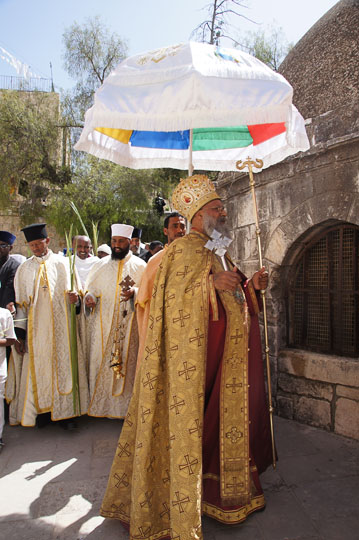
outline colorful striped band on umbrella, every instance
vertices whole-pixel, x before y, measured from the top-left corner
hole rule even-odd
[[[257,125],[219,128],[203,128],[193,129],[193,137],[192,148],[193,152],[200,151],[204,151],[223,150],[233,148],[244,148],[252,145],[256,146],[286,131],[285,124],[284,123],[261,124]],[[190,143],[190,130],[181,131],[165,132],[128,130],[100,127],[95,130],[124,144],[129,144],[133,147],[175,150],[188,150]]]
[[[190,130],[166,131],[128,130],[110,127],[95,127],[83,133],[76,147],[102,159],[108,159],[120,165],[136,169],[161,168],[171,167],[176,169],[189,170],[191,163],[195,170],[236,171],[236,161],[251,158],[264,160],[263,168],[268,167],[299,151],[307,148],[308,143],[303,119],[293,106],[289,120],[285,122],[257,124],[236,127],[192,128],[192,149],[190,145]]]

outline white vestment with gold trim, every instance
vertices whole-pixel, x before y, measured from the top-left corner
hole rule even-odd
[[[88,315],[87,340],[87,350],[89,354],[89,375],[90,403],[88,411],[88,415],[100,417],[123,418],[126,414],[128,406],[132,393],[138,347],[138,333],[133,298],[126,302],[121,299],[122,283],[128,276],[134,281],[135,295],[147,263],[129,252],[123,260],[114,260],[110,257],[103,258],[92,268],[86,282],[85,289],[96,301],[96,305],[93,311]]]
[[[68,258],[55,254],[50,249],[44,257],[33,256],[22,264],[16,273],[14,282],[17,307],[15,322],[15,328],[26,330],[26,352],[22,360],[22,365],[13,366],[9,374],[9,391],[6,396],[10,404],[10,415],[11,423],[20,423],[25,426],[35,426],[37,413],[51,412],[53,421],[78,416],[79,411],[74,409],[72,387],[72,379],[70,345],[70,307],[67,296],[71,285]],[[78,347],[78,364],[81,414],[86,413],[88,405],[88,384],[81,347]],[[21,363],[21,357],[15,353],[13,357],[15,362]]]

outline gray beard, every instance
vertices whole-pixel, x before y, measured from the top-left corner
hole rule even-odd
[[[232,238],[231,232],[228,226],[225,221],[221,221],[221,218],[215,218],[204,213],[203,220],[203,230],[207,236],[211,237],[214,229],[220,233],[228,238]]]

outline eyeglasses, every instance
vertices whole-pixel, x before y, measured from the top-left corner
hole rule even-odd
[[[222,206],[211,207],[207,207],[206,210],[215,211],[222,214],[226,212],[226,208],[225,207],[221,205]]]
[[[0,249],[5,249],[11,247],[11,245],[9,244],[0,244]]]

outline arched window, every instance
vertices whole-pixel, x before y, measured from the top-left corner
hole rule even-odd
[[[289,346],[327,353],[349,356],[359,356],[359,227],[352,225],[341,225],[330,229],[312,241],[299,256],[293,267],[295,271],[294,278],[290,285],[289,292],[288,312],[289,318],[288,338]]]

